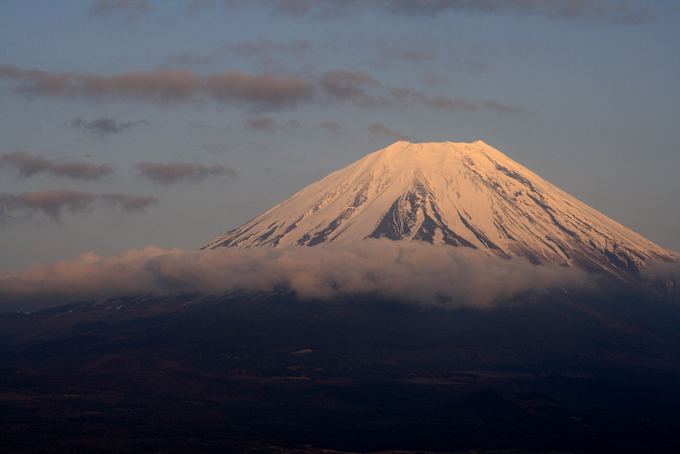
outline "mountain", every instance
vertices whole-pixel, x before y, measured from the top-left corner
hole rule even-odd
[[[375,292],[342,292],[330,298],[302,298],[290,284],[259,291],[208,292],[141,294],[77,302],[36,312],[0,313],[0,437],[5,453],[86,452],[252,452],[276,454],[317,454],[338,452],[565,452],[634,454],[678,451],[680,425],[680,298],[624,278],[640,270],[647,258],[672,259],[673,255],[579,202],[485,144],[412,144],[399,142],[326,177],[243,226],[215,240],[206,247],[287,247],[292,254],[328,257],[328,250],[300,248],[333,242],[355,246],[366,238],[436,242],[437,253],[472,247],[498,257],[515,256],[615,273],[624,280],[597,279],[603,285],[553,289],[514,295],[510,303],[487,306],[432,306]],[[122,275],[131,287],[140,272],[179,287],[184,273],[220,281],[235,273],[235,280],[247,281],[250,277],[235,270],[254,268],[253,275],[278,274],[274,268],[247,265],[245,256],[277,256],[261,249],[252,254],[239,250],[200,254],[193,251],[172,260],[149,260],[137,273],[121,273],[118,261],[110,276]],[[432,270],[453,269],[429,256],[425,274],[397,276],[418,281]],[[491,287],[495,282],[483,266],[478,272]],[[494,264],[517,265],[511,260],[491,259]],[[230,255],[237,256],[236,267],[226,266]],[[183,260],[189,265],[178,269],[173,265]]]
[[[426,308],[377,300],[368,295],[327,302],[301,301],[290,292],[264,295],[158,295],[76,303],[31,314],[0,313],[0,437],[4,453],[258,453],[262,454],[437,453],[671,453],[677,451],[680,429],[680,307],[630,293],[617,296],[563,293],[530,296],[522,302],[486,310]]]
[[[626,228],[564,192],[485,143],[480,141],[472,143],[414,143],[400,142],[375,152],[311,185],[247,223],[216,238],[202,248],[313,246],[329,242],[348,243],[371,238],[387,238],[393,240],[415,240],[483,250],[492,255],[503,257],[523,256],[535,263],[543,262],[578,267],[597,272],[606,271],[621,275],[637,275],[647,259],[674,260],[676,255]]]

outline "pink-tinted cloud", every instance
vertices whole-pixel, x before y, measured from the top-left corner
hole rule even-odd
[[[206,83],[206,91],[216,100],[258,104],[263,107],[280,108],[306,101],[312,101],[314,93],[314,87],[312,83],[297,76],[285,76],[281,77],[270,74],[259,75],[255,76],[237,71],[228,71],[221,74],[215,74],[208,76]]]
[[[27,219],[38,213],[44,214],[53,221],[60,221],[62,214],[66,212],[73,214],[91,212],[97,205],[111,209],[119,209],[126,212],[135,211],[143,211],[151,205],[159,203],[157,199],[150,197],[138,197],[121,194],[96,194],[85,192],[65,190],[66,191],[43,190],[31,193],[14,194],[0,193],[0,224],[12,221]]]
[[[224,177],[224,181],[228,181],[236,177],[237,173],[233,169],[217,164],[210,166],[204,166],[195,164],[175,162],[165,163],[142,162],[135,166],[142,176],[151,180],[157,183],[168,184],[173,184],[181,182],[197,182],[210,177]]]
[[[461,97],[450,97],[442,95],[429,96],[412,88],[388,87],[366,73],[359,71],[332,70],[307,79],[294,75],[281,76],[272,74],[253,75],[237,71],[229,71],[204,77],[186,69],[159,70],[150,72],[131,72],[110,76],[101,76],[89,74],[51,73],[36,69],[24,70],[5,64],[0,66],[0,78],[15,82],[14,91],[31,97],[42,96],[58,98],[75,97],[98,99],[105,97],[131,101],[143,101],[161,103],[192,102],[207,98],[257,111],[292,108],[300,104],[327,104],[333,102],[350,102],[362,108],[389,109],[422,106],[440,111],[461,112],[473,112],[482,107],[492,109],[500,113],[515,113],[518,109],[490,100],[477,103]]]
[[[489,256],[480,251],[414,242],[397,242],[386,240],[366,240],[351,246],[322,245],[312,248],[296,247],[280,249],[270,248],[239,249],[232,248],[198,251],[164,250],[152,247],[128,251],[115,257],[101,257],[91,253],[83,254],[68,262],[61,262],[51,266],[33,265],[24,271],[0,271],[0,302],[18,304],[49,300],[53,306],[61,302],[151,294],[166,294],[186,292],[218,294],[236,291],[265,292],[284,288],[292,290],[304,299],[331,299],[348,295],[369,294],[378,297],[410,303],[451,308],[463,306],[490,307],[527,292],[544,292],[556,288],[588,288],[590,279],[582,270],[551,265],[537,266],[522,258],[504,259]]]
[[[195,97],[202,90],[204,83],[203,78],[188,70],[178,69],[149,72],[136,71],[112,76],[102,76],[86,73],[82,74],[68,73],[52,73],[38,69],[22,70],[4,63],[0,68],[0,77],[16,81],[15,91],[30,96],[45,96],[58,98],[79,96],[87,98],[96,98],[106,96],[131,100],[141,100],[163,102],[189,100]]]
[[[220,101],[249,104],[264,107],[279,108],[312,99],[314,88],[312,84],[297,76],[278,76],[270,74],[252,75],[236,71],[229,71],[204,77],[185,69],[160,70],[149,72],[136,71],[110,76],[102,76],[90,74],[52,73],[36,69],[24,70],[5,64],[0,66],[0,78],[16,81],[15,91],[30,96],[102,98],[111,97],[126,100],[139,100],[164,103],[196,100],[203,95]]]
[[[88,211],[92,210],[92,203],[96,199],[96,195],[90,193],[75,191],[63,191],[44,190],[36,192],[16,195],[12,194],[0,194],[0,219],[5,220],[10,217],[10,213],[15,212],[22,212],[25,214],[30,215],[36,212],[41,212],[45,214],[53,220],[60,220],[63,211],[67,211],[72,213]]]
[[[96,166],[85,162],[77,161],[68,161],[64,160],[60,161],[48,159],[41,156],[32,155],[26,151],[18,151],[3,155],[0,159],[0,167],[11,168],[15,170],[23,177],[27,178],[39,174],[46,174],[78,180],[84,180],[88,181],[97,180],[111,174],[113,170],[111,165],[107,164]]]

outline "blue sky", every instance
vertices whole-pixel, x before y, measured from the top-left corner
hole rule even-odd
[[[482,140],[590,206],[665,247],[680,250],[680,26],[678,2],[658,0],[431,1],[340,1],[336,0],[200,1],[109,0],[56,2],[50,1],[0,2],[0,269],[22,269],[34,262],[49,264],[89,251],[106,256],[149,245],[194,249],[252,218],[316,180],[400,139],[422,142]]]

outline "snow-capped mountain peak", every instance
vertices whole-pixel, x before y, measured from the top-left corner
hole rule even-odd
[[[348,243],[371,238],[387,238],[393,240],[415,240],[484,250],[490,254],[503,257],[522,256],[534,261],[581,267],[589,270],[630,271],[637,273],[647,258],[674,260],[674,254],[626,228],[567,194],[483,142],[470,143],[421,143],[397,142],[323,178],[242,226],[216,238],[203,248],[226,246],[247,248],[256,247],[313,246],[327,242]]]

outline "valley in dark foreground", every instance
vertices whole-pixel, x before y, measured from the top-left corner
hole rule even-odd
[[[626,292],[581,295],[557,292],[549,296],[528,296],[491,310],[463,308],[448,311],[356,297],[329,302],[305,302],[288,293],[254,295],[146,297],[67,305],[30,314],[7,313],[0,315],[0,438],[3,452],[24,453],[77,452],[214,452],[317,453],[325,449],[350,452],[402,451],[447,452],[673,452],[680,443],[680,309],[677,302],[646,293]]]

